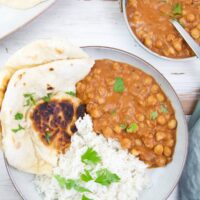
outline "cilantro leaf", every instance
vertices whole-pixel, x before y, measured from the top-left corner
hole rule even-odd
[[[101,161],[101,158],[95,150],[92,149],[94,148],[88,148],[86,152],[81,156],[81,161],[86,164],[88,165],[89,164],[93,164],[95,165]]]
[[[125,87],[124,86],[124,82],[122,78],[118,77],[115,78],[114,88],[114,92],[117,92],[122,93],[124,91]]]
[[[114,116],[115,116],[117,112],[116,109],[114,109],[111,111],[111,115]]]
[[[54,177],[62,188],[64,188],[64,187],[68,190],[74,189],[75,190],[78,192],[91,192],[90,190],[79,185],[78,180],[70,179],[66,179],[63,177],[59,175],[55,175]]]
[[[23,118],[23,114],[18,112],[15,114],[15,120],[22,120]]]
[[[88,170],[84,170],[85,173],[83,174],[81,174],[81,180],[86,181],[84,182],[88,182],[92,180],[93,180],[93,179],[89,171]]]
[[[67,91],[66,94],[76,97],[76,93],[72,91]]]
[[[50,133],[46,132],[48,133],[45,133],[45,140],[46,140],[49,145],[51,141],[51,137]]]
[[[129,127],[126,128],[126,130],[128,133],[132,133],[137,131],[139,127],[138,126],[136,123],[131,123]]]
[[[83,195],[81,200],[93,200],[89,198],[84,195]]]
[[[46,97],[45,95],[42,99],[46,102],[49,102],[51,100],[52,94],[53,93],[48,93]]]
[[[183,11],[182,6],[182,4],[181,3],[177,3],[173,6],[172,11],[172,13],[175,15],[181,15],[182,13],[182,9]]]
[[[12,128],[12,132],[16,133],[22,130],[24,130],[24,128],[19,124],[17,128],[13,129]]]
[[[62,188],[64,188],[66,183],[66,179],[63,177],[59,175],[55,175],[54,177]]]
[[[83,193],[84,192],[90,192],[90,193],[92,192],[88,189],[77,184],[75,184],[74,189],[79,192]]]
[[[160,107],[161,112],[164,113],[168,113],[168,110],[166,106],[162,104]]]
[[[158,112],[156,111],[154,111],[150,113],[150,118],[153,120],[157,119],[158,115]]]
[[[120,128],[123,130],[125,130],[127,127],[127,125],[125,124],[120,124]]]
[[[100,169],[102,170],[98,170],[96,173],[97,177],[95,180],[95,182],[105,186],[107,186],[113,183],[114,182],[118,182],[120,181],[120,177],[116,174],[111,172],[107,169]]]
[[[34,98],[34,94],[36,93],[25,93],[24,96],[26,102],[24,106],[32,106],[36,104],[36,102]]]

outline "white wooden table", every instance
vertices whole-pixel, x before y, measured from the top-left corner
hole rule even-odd
[[[184,106],[185,113],[190,114],[193,108],[195,100],[200,96],[200,61],[175,62],[159,59],[151,55],[145,51],[133,41],[127,29],[121,12],[120,11],[119,1],[115,0],[57,0],[56,4],[38,18],[33,21],[33,22],[0,42],[0,66],[2,66],[9,56],[18,49],[28,43],[36,39],[43,38],[58,37],[67,38],[75,44],[80,46],[89,45],[96,45],[116,47],[133,53],[143,58],[156,67],[170,82],[180,97]],[[0,153],[0,200],[19,200],[20,198],[14,189],[10,181],[6,172],[3,160],[2,153]],[[172,200],[177,200],[177,188],[169,199]]]

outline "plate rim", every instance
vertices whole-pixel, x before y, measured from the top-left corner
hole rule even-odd
[[[20,29],[24,27],[33,21],[37,18],[44,13],[51,7],[55,4],[57,0],[53,0],[53,2],[51,3],[45,8],[39,12],[33,17],[28,20],[17,27],[8,32],[1,37],[0,36],[0,40],[2,40],[11,35]],[[39,4],[34,6],[34,7],[39,5],[40,4],[39,2]],[[41,2],[41,3],[45,3],[46,2]],[[31,9],[30,7],[29,9]],[[18,10],[20,10],[19,8]]]
[[[163,200],[167,200],[168,198],[174,190],[176,186],[177,186],[182,174],[184,167],[185,166],[188,153],[189,137],[189,132],[186,117],[183,110],[183,107],[179,98],[176,92],[170,83],[161,72],[148,62],[136,55],[130,52],[113,47],[104,46],[98,45],[85,45],[87,46],[83,46],[79,47],[82,49],[89,48],[104,49],[113,51],[128,55],[129,56],[133,58],[136,58],[146,64],[150,66],[152,70],[156,71],[167,83],[168,85],[171,89],[176,97],[179,104],[182,112],[183,114],[183,119],[184,125],[186,128],[185,132],[186,136],[186,141],[184,149],[185,149],[185,154],[183,158],[183,163],[182,161],[181,169],[178,174],[175,182],[169,191],[166,196]],[[23,195],[21,191],[18,187],[15,181],[14,181],[9,168],[10,167],[4,153],[3,152],[4,161],[7,173],[12,183],[12,184],[19,195],[22,199],[23,200],[28,200]]]

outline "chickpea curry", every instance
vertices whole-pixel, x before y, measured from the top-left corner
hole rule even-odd
[[[169,21],[170,19],[174,19],[178,20],[188,33],[194,38],[196,42],[200,45],[200,0],[127,0],[127,6],[126,8],[128,20],[131,28],[141,42],[148,48],[156,53],[167,57],[176,58],[183,58],[195,56],[193,52],[181,36]]]
[[[98,133],[102,133],[105,137],[119,140],[123,148],[128,149],[133,154],[139,158],[151,167],[159,167],[164,166],[172,160],[174,150],[176,141],[176,131],[177,123],[174,110],[169,100],[155,80],[151,76],[136,68],[124,63],[117,62],[110,60],[97,60],[90,73],[81,81],[77,83],[76,87],[77,91],[77,95],[86,105],[86,109],[93,119],[94,130]]]

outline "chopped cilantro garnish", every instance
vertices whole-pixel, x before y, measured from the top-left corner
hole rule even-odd
[[[82,193],[83,192],[91,192],[90,190],[84,187],[80,186],[78,180],[70,179],[66,179],[63,177],[59,175],[56,175],[54,176],[57,181],[58,181],[59,185],[63,188],[65,188],[69,190],[73,189],[77,191]]]
[[[23,114],[18,112],[15,114],[15,120],[22,120],[23,118]]]
[[[114,109],[111,111],[111,115],[114,116],[115,116],[117,112],[116,109]]]
[[[126,132],[131,133],[136,132],[138,129],[138,125],[135,123],[131,123],[129,127],[126,128]]]
[[[113,183],[114,182],[118,182],[120,181],[120,177],[118,175],[111,172],[107,169],[100,169],[102,170],[98,170],[96,173],[97,177],[95,180],[95,182],[105,186],[107,186]]]
[[[181,3],[177,3],[173,6],[172,11],[173,15],[181,15],[182,13],[182,4]]]
[[[24,128],[19,124],[17,128],[13,129],[12,128],[12,132],[16,133],[22,130],[24,130]]]
[[[162,104],[160,107],[161,112],[164,113],[168,113],[168,110],[166,106]]]
[[[67,91],[66,94],[70,95],[75,97],[76,95],[76,93],[72,91]]]
[[[53,93],[48,93],[46,97],[45,95],[42,99],[46,102],[49,102],[51,100],[52,94]]]
[[[158,115],[158,112],[156,111],[154,111],[150,113],[150,118],[153,120],[157,119]]]
[[[50,143],[51,137],[50,133],[46,132],[48,133],[45,133],[45,139],[49,145]]]
[[[127,125],[125,124],[120,124],[120,128],[123,130],[125,130],[127,127]]]
[[[81,180],[87,182],[92,181],[90,180],[94,180],[93,179],[89,171],[88,170],[84,170],[85,173],[81,174]]]
[[[124,86],[124,82],[122,78],[118,77],[115,78],[114,88],[114,92],[117,92],[122,93],[124,91],[125,87]]]
[[[81,161],[86,164],[89,165],[87,164],[91,164],[95,165],[100,162],[101,162],[101,158],[95,150],[92,149],[94,148],[88,148],[86,152],[81,156]]]
[[[26,93],[25,95],[24,93],[25,100],[26,102],[24,106],[32,106],[36,104],[36,102],[34,98],[34,93]]]
[[[89,198],[84,195],[83,195],[81,200],[93,200]]]

